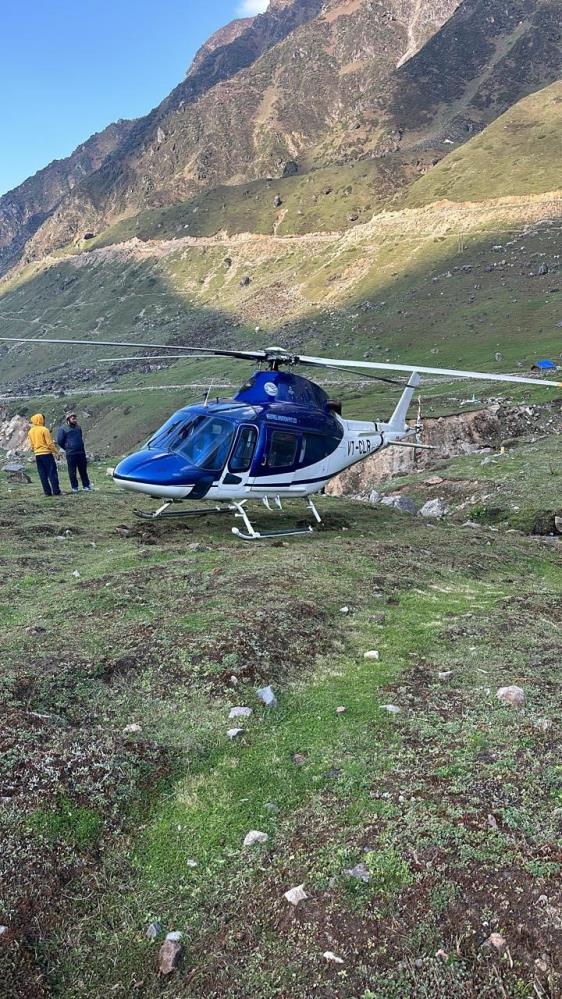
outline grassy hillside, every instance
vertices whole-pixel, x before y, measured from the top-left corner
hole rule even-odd
[[[558,199],[541,197],[484,206],[443,206],[383,214],[343,235],[283,238],[223,237],[128,248],[113,247],[55,261],[47,269],[31,268],[4,284],[0,305],[0,327],[4,336],[17,334],[190,343],[197,345],[257,346],[276,341],[290,348],[342,356],[483,368],[492,371],[528,369],[537,356],[560,356],[559,313]],[[116,387],[206,381],[212,371],[239,380],[225,365],[177,361],[168,372],[124,364],[101,365],[99,350],[25,347],[1,348],[0,386],[13,392],[80,391],[97,386]],[[121,356],[127,351],[110,349],[103,356]]]
[[[426,175],[413,183],[399,200],[405,206],[416,207],[445,198],[452,201],[480,201],[492,198],[558,191],[562,189],[562,165],[561,146],[562,124],[562,80],[520,101],[477,136],[460,148],[453,151]]]
[[[219,232],[287,235],[346,229],[370,218],[396,190],[405,171],[396,160],[360,162],[318,169],[301,176],[256,181],[236,186],[221,187],[202,193],[191,199],[166,208],[149,210],[119,222],[81,246],[88,249],[115,244],[136,237],[142,240],[176,239],[185,236],[211,236]]]

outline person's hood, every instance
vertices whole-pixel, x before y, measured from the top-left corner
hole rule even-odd
[[[41,414],[36,414],[31,417],[31,424],[34,426],[44,426],[45,424],[44,416]]]

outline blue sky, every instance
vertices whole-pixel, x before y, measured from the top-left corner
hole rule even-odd
[[[258,13],[267,7],[267,0],[114,0],[3,0],[0,18],[0,194],[11,189],[55,158],[63,158],[93,133],[119,118],[139,117],[160,102],[182,78],[196,50],[212,32],[235,17]]]

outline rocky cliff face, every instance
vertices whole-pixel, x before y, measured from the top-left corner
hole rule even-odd
[[[100,133],[94,135],[74,151],[70,157],[62,160],[56,160],[15,189],[0,198],[0,274],[11,266],[17,259],[26,242],[65,198],[86,178],[101,167],[105,161],[121,147],[135,124],[131,121],[121,121],[111,125]]]

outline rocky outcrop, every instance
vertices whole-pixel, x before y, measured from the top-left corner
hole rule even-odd
[[[106,160],[118,150],[133,128],[133,121],[120,121],[94,135],[81,145],[66,159],[56,160],[20,185],[0,198],[0,274],[6,271],[18,258],[26,243],[60,204],[82,181],[100,168]]]
[[[409,448],[390,447],[359,463],[331,481],[326,491],[333,495],[367,495],[381,483],[393,478],[431,468],[437,458],[448,458],[481,450],[485,448],[498,447],[505,438],[513,438],[529,432],[538,432],[544,427],[562,429],[562,417],[557,412],[554,419],[548,407],[510,407],[496,405],[482,410],[425,420],[421,443],[433,446],[434,451],[415,451]]]

